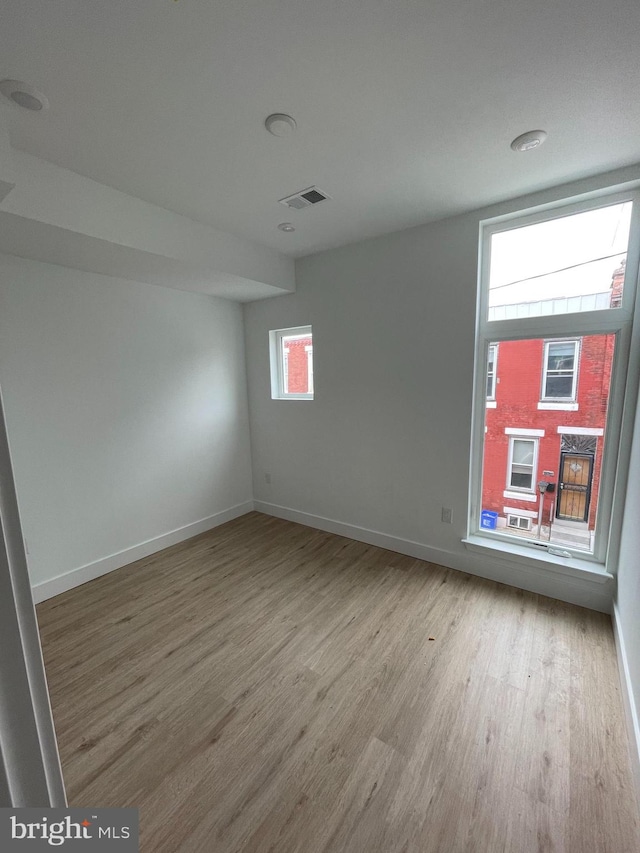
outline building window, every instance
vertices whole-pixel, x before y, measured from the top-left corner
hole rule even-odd
[[[487,400],[495,400],[496,389],[497,359],[498,349],[497,344],[491,344],[489,347],[487,373],[487,383],[486,396]]]
[[[532,492],[534,488],[534,481],[536,469],[538,440],[525,438],[511,437],[510,440],[507,488]]]
[[[482,223],[476,351],[475,395],[471,466],[469,536],[483,538],[485,546],[499,538],[501,549],[529,545],[614,566],[623,504],[625,471],[632,424],[624,405],[626,388],[638,387],[637,333],[632,335],[640,248],[640,191],[635,188],[621,190],[515,215],[504,216]],[[572,432],[599,436],[597,454],[588,454],[581,448],[566,449],[561,434]],[[495,407],[498,348],[500,356],[500,409]],[[493,526],[481,525],[483,514],[496,520]],[[502,504],[505,497],[516,504],[507,511]]]
[[[314,396],[313,373],[313,346],[311,325],[287,329],[273,330],[269,332],[270,351],[271,385],[272,399],[312,400]]]
[[[507,527],[518,530],[531,531],[532,523],[531,518],[519,515],[511,514],[507,514]]]
[[[576,397],[579,340],[572,341],[549,341],[545,343],[542,388],[542,401],[574,401]]]

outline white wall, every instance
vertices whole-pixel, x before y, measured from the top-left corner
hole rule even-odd
[[[0,255],[0,376],[32,584],[46,584],[53,578],[81,568],[78,579],[86,579],[214,524],[213,516],[238,506],[244,512],[251,499],[251,472],[241,305],[207,296],[136,283]],[[166,534],[187,525],[187,530],[167,540]],[[143,551],[134,547],[154,539]]]
[[[636,172],[607,176],[473,213],[307,257],[296,263],[296,293],[244,306],[256,508],[329,529],[451,566],[606,611],[611,607],[613,583],[559,575],[473,554],[460,542],[466,534],[479,223],[482,218],[547,203],[638,176]],[[306,324],[314,326],[314,402],[270,400],[268,330]],[[453,525],[441,523],[441,507],[453,508]]]
[[[626,693],[628,715],[630,720],[631,739],[638,790],[640,796],[640,567],[640,400],[635,423],[634,441],[630,463],[624,523],[622,532],[615,614],[617,640],[623,686]]]
[[[296,263],[297,294],[245,306],[254,469],[254,497],[449,550],[461,548],[467,499],[475,311],[474,281],[477,250],[477,220],[470,216],[420,229],[414,229],[309,257]],[[307,324],[314,326],[314,402],[272,401],[269,394],[268,329]],[[440,506],[453,507],[454,525],[440,524]],[[271,486],[265,484],[264,473],[272,473]]]

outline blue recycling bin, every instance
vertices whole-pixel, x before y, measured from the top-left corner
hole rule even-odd
[[[480,526],[482,529],[495,530],[497,526],[498,513],[494,511],[482,510],[481,513]]]

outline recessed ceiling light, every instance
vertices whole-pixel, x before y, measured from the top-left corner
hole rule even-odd
[[[295,227],[291,223],[285,222],[280,224],[276,227],[280,230],[286,233],[290,233],[295,231]]]
[[[542,130],[533,130],[522,134],[513,140],[510,147],[515,151],[522,152],[532,150],[541,146],[547,137],[547,133]]]
[[[284,137],[293,133],[296,128],[296,122],[291,116],[284,114],[271,114],[265,121],[265,128],[273,135],[279,137]]]
[[[45,95],[29,84],[21,81],[13,80],[8,80],[0,81],[0,92],[17,105],[31,111],[42,111],[49,108],[49,102]]]

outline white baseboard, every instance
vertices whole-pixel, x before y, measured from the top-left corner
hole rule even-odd
[[[378,547],[538,593],[607,613],[611,612],[611,584],[594,583],[587,580],[558,575],[548,571],[539,572],[502,560],[493,560],[469,553],[456,553],[369,529],[262,501],[248,501],[216,514],[40,583],[32,586],[34,602],[38,603],[213,528],[253,510],[346,537]]]
[[[152,554],[230,521],[253,510],[253,501],[247,501],[200,520],[176,529],[144,542],[32,586],[33,599],[36,604]]]
[[[640,806],[640,710],[636,706],[626,651],[624,637],[620,627],[620,617],[617,605],[613,604],[613,624],[623,700],[628,730],[631,759],[638,802]]]
[[[503,559],[494,560],[470,553],[456,553],[369,529],[262,501],[256,500],[253,507],[256,511],[353,539],[372,545],[454,569],[602,612],[611,613],[613,582],[592,581],[588,579],[558,574],[552,571],[531,569]]]

